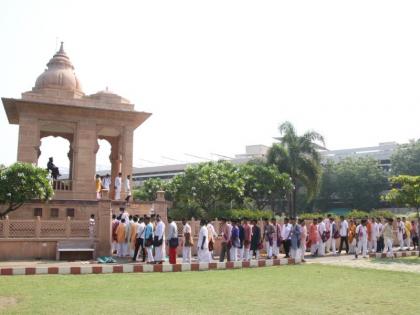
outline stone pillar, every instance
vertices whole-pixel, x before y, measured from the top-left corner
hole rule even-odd
[[[18,151],[17,160],[21,162],[32,163],[36,165],[38,161],[40,142],[40,134],[38,122],[36,118],[29,117],[22,115],[19,120],[19,130]]]
[[[160,215],[163,221],[167,222],[167,214],[168,202],[166,201],[164,196],[165,192],[163,191],[158,191],[157,193],[157,197],[153,205],[154,205],[154,212],[156,215]]]
[[[70,147],[67,157],[68,155],[69,161],[69,179],[72,180],[73,178],[73,154],[72,143],[70,143]]]
[[[112,240],[112,212],[111,203],[108,201],[99,201],[99,210],[98,214],[99,214],[97,223],[95,224],[97,241],[96,248],[96,257],[103,256],[111,256]]]
[[[122,162],[121,166],[122,178],[122,190],[121,199],[125,199],[127,195],[126,187],[126,183],[127,175],[132,175],[133,155],[133,128],[129,126],[123,127],[123,133],[121,139],[121,146]],[[130,186],[132,189],[132,181],[130,178]]]
[[[96,164],[95,151],[97,142],[96,131],[96,126],[94,122],[88,121],[78,122],[77,130],[75,134],[74,145],[73,149],[74,153],[73,155],[74,159],[73,180],[73,199],[92,200],[96,200],[95,183],[95,168]]]
[[[111,152],[110,156],[111,168],[111,181],[109,197],[111,199],[115,199],[115,191],[114,187],[115,179],[117,176],[120,171],[121,173],[121,161],[119,144],[120,140],[116,137],[109,141],[111,145]]]

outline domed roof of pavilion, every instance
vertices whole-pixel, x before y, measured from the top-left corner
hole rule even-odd
[[[71,62],[69,58],[65,52],[63,46],[63,42],[61,42],[60,48],[58,52],[51,58],[47,64],[47,68],[37,79],[34,88],[31,90],[34,92],[44,92],[48,91],[51,92],[59,90],[60,91],[72,92],[81,97],[84,94],[82,90],[81,85],[79,81],[74,72],[74,67]]]

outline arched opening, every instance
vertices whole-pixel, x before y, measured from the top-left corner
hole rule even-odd
[[[111,149],[111,145],[107,140],[103,139],[98,139],[98,142],[99,148],[96,154],[96,172],[102,174],[106,172],[110,173],[111,171],[111,164],[110,159]]]
[[[38,159],[38,166],[46,169],[50,157],[53,157],[53,162],[58,168],[61,176],[58,179],[62,180],[67,179],[71,179],[72,169],[71,171],[70,154],[70,141],[62,137],[47,136],[41,139],[40,151],[40,155]]]

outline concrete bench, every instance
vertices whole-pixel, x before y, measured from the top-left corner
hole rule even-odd
[[[58,241],[57,243],[56,260],[60,260],[60,257],[61,253],[82,253],[80,252],[87,253],[92,253],[92,258],[94,258],[94,254],[95,250],[94,246],[94,242],[90,240],[66,240],[62,241]]]

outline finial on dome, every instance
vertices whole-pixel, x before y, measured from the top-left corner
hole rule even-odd
[[[65,53],[63,47],[64,42],[62,41],[61,40],[60,48],[58,52],[59,53],[64,54]]]

